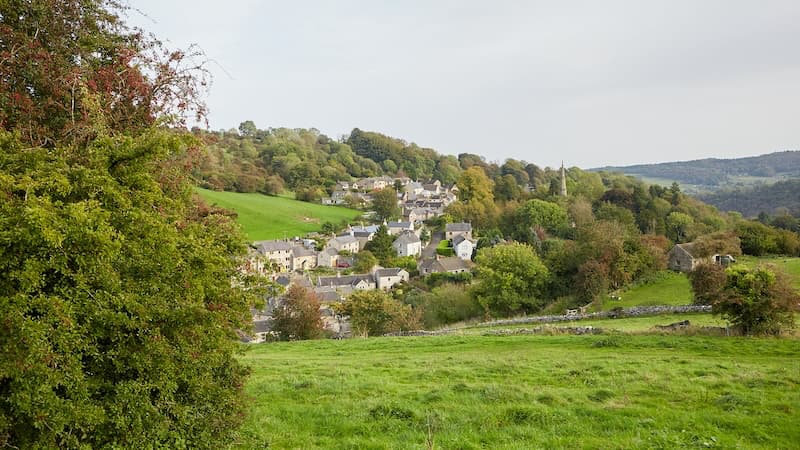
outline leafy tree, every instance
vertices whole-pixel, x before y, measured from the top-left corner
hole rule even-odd
[[[671,212],[666,218],[667,236],[676,243],[685,242],[689,234],[689,227],[694,223],[694,219],[690,215],[680,212]]]
[[[378,264],[378,259],[368,250],[363,250],[355,255],[353,269],[357,273],[366,273],[370,272],[372,268]]]
[[[721,292],[726,282],[726,277],[725,270],[721,265],[704,263],[695,267],[689,274],[695,304],[705,305],[709,305],[721,298]]]
[[[246,250],[243,237],[231,218],[194,200],[188,170],[198,158],[197,141],[180,133],[156,129],[155,123],[181,125],[189,112],[204,112],[198,96],[205,83],[190,63],[192,52],[168,52],[146,34],[125,27],[117,2],[98,0],[4,1],[0,17],[0,284],[0,446],[23,448],[89,448],[178,447],[217,448],[225,445],[241,422],[245,407],[241,391],[248,370],[237,360],[236,330],[248,328],[250,304],[258,292],[236,267]]]
[[[778,248],[776,234],[773,229],[763,224],[753,221],[741,221],[736,226],[736,232],[740,239],[742,251],[746,254],[757,256],[767,254],[778,253]]]
[[[256,126],[252,120],[248,120],[241,123],[240,124],[238,129],[241,136],[251,137],[255,136],[258,130]]]
[[[232,432],[241,421],[244,404],[241,390],[247,371],[236,358],[235,329],[246,329],[249,318],[250,295],[230,283],[240,278],[235,257],[245,253],[244,239],[231,219],[192,202],[190,187],[183,182],[173,186],[160,184],[152,171],[184,151],[187,139],[169,133],[154,131],[136,138],[102,138],[87,147],[59,147],[54,151],[29,147],[7,133],[0,133],[0,239],[4,253],[0,261],[0,316],[5,317],[0,347],[0,442],[22,448],[48,448],[166,446],[214,447],[230,438]],[[172,180],[180,180],[178,172],[162,174]]]
[[[287,291],[283,298],[281,303],[276,309],[273,315],[273,331],[277,332],[282,340],[298,340],[317,339],[323,335],[323,323],[320,311],[320,301],[316,294],[299,285],[293,285]]]
[[[388,234],[388,231],[385,225],[381,225],[371,241],[367,242],[365,246],[365,250],[370,251],[378,260],[382,264],[392,258],[396,257],[397,255],[392,245],[394,241],[394,236]]]
[[[377,215],[380,220],[389,220],[398,217],[400,213],[397,196],[397,192],[392,188],[388,187],[373,193],[373,207]]]
[[[419,328],[419,314],[408,305],[404,305],[390,297],[387,293],[379,290],[371,290],[369,291],[358,291],[351,294],[345,302],[334,306],[338,313],[348,316],[354,333],[361,336],[377,335],[397,331],[405,331]]]
[[[494,315],[507,315],[524,312],[536,312],[545,304],[541,296],[549,275],[548,270],[540,260],[533,248],[526,244],[510,243],[480,250],[476,258],[478,281],[473,290],[474,295],[487,312]]]
[[[483,313],[483,308],[471,294],[462,286],[450,283],[446,283],[432,289],[430,293],[423,294],[421,303],[424,309],[423,318],[426,328],[431,328],[451,323],[458,322],[481,316]]]
[[[713,311],[741,329],[744,334],[779,334],[782,330],[794,328],[794,312],[800,299],[783,273],[778,272],[775,268],[766,267],[750,268],[735,266],[725,270],[726,281],[719,295],[712,304]]]
[[[565,209],[558,204],[537,199],[534,199],[527,202],[517,209],[515,217],[515,223],[517,227],[517,237],[521,240],[532,242],[530,235],[537,229],[541,229],[552,232],[560,230],[567,226],[567,213]]]

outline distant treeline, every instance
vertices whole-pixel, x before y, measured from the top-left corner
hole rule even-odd
[[[771,185],[763,185],[747,188],[723,189],[713,193],[698,195],[697,197],[723,211],[737,211],[746,217],[755,217],[762,213],[770,215],[788,215],[800,217],[800,179],[777,182]]]
[[[604,167],[598,170],[622,172],[631,175],[672,180],[686,184],[710,186],[719,186],[730,182],[729,176],[744,176],[768,178],[777,176],[794,177],[800,177],[800,151],[785,151],[758,156],[734,159],[716,159],[712,158],[699,160],[653,164],[636,165],[621,167]]]

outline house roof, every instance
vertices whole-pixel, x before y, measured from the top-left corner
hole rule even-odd
[[[294,246],[292,249],[292,255],[294,258],[311,256],[315,256],[318,254],[317,253],[302,246]]]
[[[452,240],[453,247],[454,247],[458,246],[465,241],[469,241],[471,245],[473,241],[471,241],[462,235],[455,236]]]
[[[393,228],[403,228],[408,229],[412,227],[412,226],[411,222],[388,222],[386,227]]]
[[[375,283],[372,274],[360,274],[358,275],[323,277],[319,277],[318,282],[318,286],[328,286],[332,287],[349,286],[356,286],[360,281],[365,281],[368,283]]]
[[[684,243],[682,244],[676,244],[676,248],[682,250],[690,256],[694,257],[693,251],[695,246],[694,243]]]
[[[349,235],[337,236],[334,240],[341,244],[347,244],[351,243],[358,242],[357,238],[348,234]]]
[[[472,263],[457,257],[448,257],[446,258],[426,260],[421,264],[421,268],[425,269],[431,272],[448,272],[462,270],[468,270],[472,267]]]
[[[392,245],[407,245],[421,242],[419,238],[415,233],[411,232],[407,232],[399,235],[397,239],[396,238]]]
[[[259,241],[255,242],[256,248],[260,253],[268,253],[278,251],[290,251],[292,248],[292,244],[286,241],[276,240],[267,240],[263,241]]]
[[[463,232],[472,231],[471,223],[448,223],[445,228],[446,232]]]
[[[384,269],[379,269],[375,271],[375,276],[379,278],[387,277],[392,276],[398,276],[402,272],[408,272],[401,268],[382,268]]]

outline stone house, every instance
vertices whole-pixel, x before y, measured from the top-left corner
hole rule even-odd
[[[445,225],[445,239],[450,240],[459,235],[463,236],[468,239],[472,239],[472,228],[470,223],[450,223]]]
[[[422,244],[420,239],[414,232],[406,231],[398,236],[392,244],[392,245],[398,256],[402,257],[409,256],[419,256],[422,252]]]
[[[409,274],[405,269],[399,268],[385,268],[375,270],[374,275],[376,282],[377,289],[388,291],[397,284],[409,281]]]
[[[413,223],[409,221],[410,222],[393,222],[391,221],[386,224],[388,235],[398,235],[406,231],[414,231]]]
[[[702,263],[708,263],[719,264],[723,266],[727,266],[735,261],[734,256],[727,254],[723,255],[717,254],[706,257],[700,257],[694,254],[694,243],[685,243],[683,244],[677,244],[667,253],[668,261],[667,265],[669,269],[682,272],[690,272],[698,265]]]
[[[337,250],[338,252],[347,251],[354,254],[359,252],[360,246],[359,242],[357,238],[351,235],[347,234],[348,235],[338,236],[332,239],[327,243],[326,247],[333,248]]]
[[[295,271],[302,271],[316,267],[318,263],[317,253],[303,246],[295,245],[291,251],[291,268]]]
[[[420,275],[428,275],[434,273],[455,273],[470,272],[473,265],[470,261],[462,259],[458,257],[448,257],[444,258],[436,256],[437,258],[423,261],[419,266]]]
[[[256,251],[264,256],[270,262],[279,266],[281,271],[287,271],[292,269],[292,252],[293,246],[290,242],[278,240],[266,240],[264,241],[259,241],[255,243]]]
[[[363,274],[343,276],[337,274],[336,276],[326,277],[319,277],[318,280],[317,286],[323,288],[331,288],[335,290],[343,289],[350,290],[372,290],[376,289],[376,282],[374,276],[371,274]]]

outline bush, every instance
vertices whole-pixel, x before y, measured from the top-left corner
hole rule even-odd
[[[435,288],[429,293],[423,294],[422,299],[422,303],[424,310],[423,317],[425,328],[431,328],[451,323],[459,322],[481,316],[483,313],[483,309],[476,299],[471,296],[463,287],[453,284],[445,284]]]
[[[780,334],[783,330],[794,328],[794,312],[799,300],[798,295],[791,286],[786,276],[775,268],[762,266],[754,269],[743,267],[732,267],[725,270],[726,278],[725,283],[718,296],[712,304],[714,314],[720,315],[737,327],[745,334]]]
[[[694,304],[701,305],[709,305],[719,298],[726,281],[726,276],[724,268],[717,264],[705,263],[697,266],[688,275],[694,296]]]
[[[391,298],[387,293],[377,290],[353,292],[347,300],[334,306],[337,313],[349,316],[350,323],[354,334],[366,337],[370,335],[380,335],[391,332],[416,330],[420,328],[421,316],[420,312]]]

